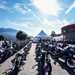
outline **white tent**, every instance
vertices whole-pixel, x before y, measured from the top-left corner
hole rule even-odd
[[[45,39],[49,37],[48,36],[43,30],[36,36],[35,37],[33,41],[35,42],[37,42],[41,39]]]
[[[36,38],[40,38],[43,39],[48,37],[48,35],[42,30],[36,37]]]

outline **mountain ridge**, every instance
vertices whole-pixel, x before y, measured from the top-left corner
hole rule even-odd
[[[16,34],[18,31],[18,30],[11,28],[0,28],[0,35],[2,35],[9,40],[16,41]]]

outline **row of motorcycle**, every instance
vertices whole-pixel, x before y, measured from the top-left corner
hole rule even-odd
[[[75,69],[75,47],[74,47],[71,45],[67,44],[62,46],[57,44],[58,45],[51,45],[53,46],[50,45],[48,46],[50,50],[49,51],[49,52],[53,59],[55,59],[55,61],[58,61],[60,59],[65,61],[63,62],[67,65],[66,66],[72,69]]]
[[[56,62],[61,59],[62,60],[63,60],[67,67],[72,68],[70,69],[75,69],[75,46],[71,44],[65,43],[67,42],[63,43],[57,42],[43,41],[44,42],[40,42],[37,44],[36,51],[36,60],[39,61],[40,61],[40,59],[42,55],[42,53],[45,53],[45,55],[49,55],[48,58],[49,60],[50,57]]]
[[[12,42],[12,46],[11,43],[9,41],[5,41],[1,44],[3,45],[0,45],[0,64],[4,62],[4,61],[15,53],[17,52],[16,45],[16,43]]]
[[[24,63],[25,65],[26,58],[29,53],[29,51],[31,47],[32,42],[28,42],[30,43],[27,43],[25,47],[20,50],[20,51],[16,53],[15,57],[11,60],[12,65],[13,66],[1,74],[10,75],[18,75],[18,73],[22,70],[21,67],[23,67]]]
[[[47,75],[45,74],[50,75],[51,75],[52,71],[51,61],[49,57],[50,53],[49,55],[48,51],[46,51],[42,48],[41,43],[38,43],[36,47],[36,52],[35,50],[36,58],[35,59],[37,63],[37,68],[38,66],[37,71],[38,71],[37,75]]]

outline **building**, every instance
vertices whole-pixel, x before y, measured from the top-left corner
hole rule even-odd
[[[62,27],[61,31],[62,29],[62,32],[64,40],[71,42],[75,42],[75,24],[70,24],[72,25],[69,25]]]

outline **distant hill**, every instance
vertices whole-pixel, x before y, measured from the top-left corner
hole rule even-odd
[[[0,28],[0,35],[2,35],[6,38],[10,40],[11,40],[15,41],[16,39],[16,34],[18,31],[18,30],[10,28]]]

